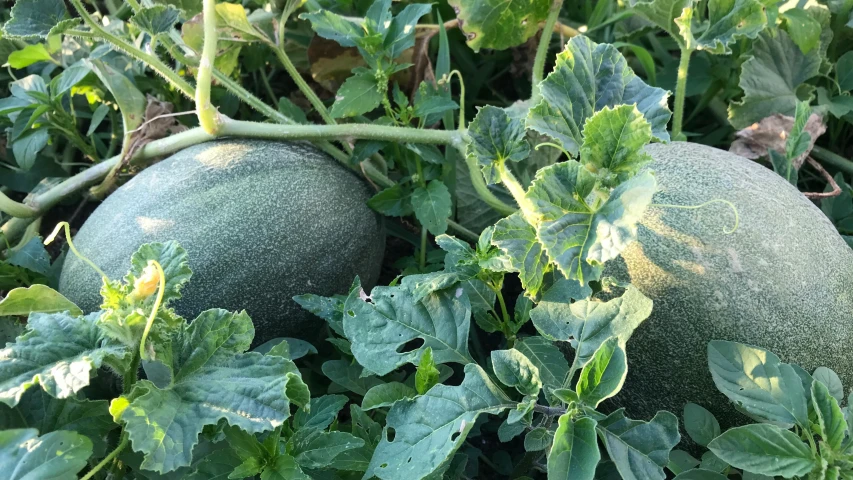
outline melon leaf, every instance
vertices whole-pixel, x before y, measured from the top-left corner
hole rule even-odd
[[[537,296],[543,285],[545,271],[550,261],[548,255],[536,236],[536,231],[524,218],[520,211],[496,222],[491,241],[508,256],[510,265],[519,272],[519,277],[527,295]]]
[[[598,422],[596,429],[610,457],[623,478],[638,478],[664,480],[666,476],[662,467],[667,465],[670,452],[680,440],[677,417],[667,411],[659,411],[650,422],[628,419],[624,414],[624,409],[620,409]]]
[[[35,284],[27,288],[21,287],[12,289],[0,303],[0,316],[27,316],[33,313],[54,313],[67,312],[71,316],[78,316],[83,314],[79,307],[55,290],[45,285]]]
[[[485,371],[476,364],[467,364],[465,368],[465,378],[460,386],[437,385],[425,394],[414,399],[397,402],[390,410],[382,438],[374,453],[365,477],[369,478],[374,475],[381,479],[404,478],[422,478],[433,472],[453,454],[465,441],[466,436],[474,426],[481,413],[497,414],[516,406],[489,378]]]
[[[708,446],[711,451],[730,465],[752,473],[770,476],[782,476],[788,478],[795,476],[806,476],[815,466],[816,461],[810,448],[793,432],[768,424],[752,424],[728,430],[711,442]]]
[[[551,1],[544,0],[449,0],[450,5],[454,7],[460,27],[466,36],[468,46],[476,52],[483,48],[501,50],[520,45],[536,34],[548,14]]]
[[[288,383],[301,381],[297,368],[290,360],[277,356],[266,356],[255,353],[246,353],[254,335],[254,328],[247,314],[214,309],[202,313],[179,333],[171,344],[173,351],[173,382],[165,388],[159,388],[147,379],[136,383],[130,393],[112,401],[110,410],[116,420],[124,424],[134,450],[144,454],[142,468],[165,473],[191,464],[193,449],[204,426],[217,424],[221,419],[250,433],[256,433],[271,430],[282,424],[290,415],[290,405],[293,400],[287,397]]]
[[[652,140],[651,127],[642,114],[634,105],[621,105],[613,108],[605,107],[586,120],[583,132],[583,142],[580,148],[580,155],[584,166],[596,173],[606,187],[614,187],[634,176],[641,167],[650,161],[651,157],[643,152],[643,147]]]
[[[562,415],[559,419],[557,428],[547,461],[549,479],[592,480],[595,476],[596,468],[601,457],[596,436],[596,421],[588,416],[574,421],[570,415]]]
[[[481,167],[487,183],[494,184],[500,182],[500,175],[496,165],[507,160],[518,162],[527,158],[530,152],[530,147],[525,138],[525,130],[521,121],[517,118],[510,116],[505,109],[487,105],[479,110],[475,118],[468,127],[468,134],[470,138],[466,152],[467,156],[475,158]]]
[[[491,352],[491,357],[493,369],[498,379],[502,383],[507,386],[515,388],[520,394],[528,396],[538,396],[542,386],[538,369],[533,363],[518,350],[514,349],[507,350],[495,350]]]
[[[765,27],[767,20],[762,3],[757,0],[709,0],[708,4],[707,19],[703,22],[693,22],[694,13],[693,8],[686,8],[675,22],[679,27],[680,34],[687,48],[691,50],[696,49],[705,50],[718,55],[731,53],[729,46],[739,38],[755,38]]]
[[[576,36],[571,39],[563,52],[558,55],[554,70],[539,86],[544,101],[532,107],[525,122],[527,127],[554,139],[570,154],[577,157],[582,141],[582,132],[585,121],[602,108],[624,104],[636,106],[651,126],[652,136],[661,141],[669,141],[669,135],[666,129],[671,113],[667,106],[668,91],[649,86],[633,73],[622,54],[612,45],[594,43],[586,36]]]
[[[17,0],[11,8],[11,17],[2,28],[7,37],[16,38],[46,38],[53,28],[62,22],[68,15],[65,4],[62,0]]]
[[[633,5],[633,9],[665,31],[682,46],[685,40],[679,35],[679,27],[674,21],[681,16],[684,9],[692,5],[693,0],[651,0],[647,1],[638,1]]]
[[[13,429],[0,431],[0,469],[5,472],[9,480],[30,479],[76,480],[77,473],[87,465],[87,459],[92,455],[92,445],[89,439],[75,432],[67,431],[59,431],[48,433],[39,437],[36,429]]]
[[[468,298],[462,289],[438,291],[426,296],[419,302],[414,302],[412,290],[403,286],[373,288],[370,297],[363,298],[364,292],[359,288],[352,292],[345,303],[343,325],[347,337],[352,343],[352,352],[359,364],[379,375],[384,375],[407,363],[415,363],[421,356],[424,348],[431,347],[435,364],[453,362],[467,364],[473,362],[468,351],[468,338],[471,310]],[[421,345],[407,351],[398,351],[407,343],[418,339],[422,340]]]
[[[147,33],[153,37],[160,34],[170,32],[180,18],[181,11],[172,5],[154,5],[154,6],[143,8],[131,17],[130,21],[141,30]]]
[[[38,385],[52,396],[60,399],[69,397],[89,384],[90,374],[103,364],[120,365],[129,351],[122,346],[104,342],[98,323],[99,312],[82,317],[72,317],[66,313],[44,314],[38,313],[30,316],[26,333],[0,351],[0,401],[11,407],[17,405],[25,391],[33,386]]]
[[[753,417],[760,421],[786,428],[798,425],[805,429],[809,427],[807,397],[801,380],[794,368],[781,362],[775,354],[763,349],[733,342],[714,340],[708,344],[708,362],[714,382],[719,390]]]

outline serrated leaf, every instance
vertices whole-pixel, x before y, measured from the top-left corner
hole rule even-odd
[[[418,363],[415,378],[415,385],[416,393],[420,395],[424,394],[439,382],[440,373],[436,366],[433,356],[431,347],[425,347]]]
[[[125,133],[138,128],[144,120],[144,114],[147,103],[146,98],[133,83],[130,79],[104,61],[90,58],[84,61],[98,77],[112,94],[121,111]]]
[[[180,18],[180,10],[171,5],[155,5],[140,9],[131,17],[130,21],[140,29],[153,37],[163,33],[171,32],[173,28]]]
[[[254,328],[247,314],[215,309],[205,311],[189,324],[172,344],[174,350],[173,383],[162,390],[146,379],[136,383],[130,393],[114,400],[111,410],[116,418],[123,423],[134,450],[145,454],[141,468],[165,473],[191,464],[193,449],[204,426],[217,424],[221,419],[250,433],[257,433],[274,429],[290,417],[290,399],[286,396],[287,384],[292,381],[301,381],[296,366],[283,357],[246,353],[254,335]]]
[[[348,401],[347,397],[343,395],[325,395],[320,397],[312,398],[309,410],[301,409],[294,415],[293,426],[295,430],[325,430],[336,419],[338,414]]]
[[[637,237],[637,226],[657,189],[657,183],[652,173],[647,172],[618,185],[603,204],[599,206],[589,200],[595,184],[594,177],[579,163],[571,160],[540,169],[526,195],[531,204],[531,214],[537,217],[536,233],[549,257],[567,279],[579,279],[582,284],[598,278],[603,264],[621,253]]]
[[[794,433],[769,424],[752,424],[728,430],[711,442],[707,447],[717,456],[734,467],[754,473],[771,476],[783,476],[787,478],[794,476],[804,476],[814,468],[815,460],[809,447]]]
[[[587,119],[583,131],[583,142],[580,149],[581,163],[601,178],[605,186],[614,187],[634,176],[642,166],[650,161],[651,157],[643,152],[643,147],[651,141],[651,127],[642,114],[634,105],[622,105],[612,108],[606,107]]]
[[[63,0],[17,0],[11,8],[11,18],[3,25],[3,30],[6,36],[14,38],[46,38],[51,29],[68,16]]]
[[[12,68],[19,69],[25,68],[35,63],[43,61],[51,61],[52,57],[43,44],[36,44],[32,45],[28,45],[22,49],[9,54],[8,59],[8,63]]]
[[[470,322],[470,306],[467,296],[462,292],[457,296],[456,292],[444,290],[428,295],[421,302],[414,302],[412,291],[402,286],[390,287],[376,287],[372,290],[369,303],[361,298],[359,289],[351,293],[345,304],[344,327],[347,336],[352,342],[352,352],[358,362],[367,369],[380,375],[384,375],[407,363],[414,363],[420,358],[425,347],[431,347],[435,363],[439,364],[451,362],[466,364],[472,362],[468,349],[468,334]],[[409,351],[399,352],[400,347],[415,339],[423,339],[423,346]]]
[[[531,148],[525,139],[525,129],[520,119],[510,116],[506,110],[488,105],[479,110],[473,121],[469,124],[468,135],[470,139],[466,152],[467,156],[475,158],[482,169],[487,183],[494,184],[500,181],[497,164],[508,160],[518,162],[528,157]]]
[[[731,54],[730,45],[740,38],[755,38],[764,28],[767,22],[763,4],[758,0],[708,0],[708,18],[698,38],[694,38],[694,34],[698,29],[691,19],[693,13],[692,8],[684,11],[682,16],[675,21],[679,25],[681,35],[688,47],[708,51],[715,54]]]
[[[476,52],[483,48],[501,50],[520,45],[536,34],[540,27],[540,23],[546,19],[551,3],[547,0],[450,0],[449,4],[454,8],[460,27],[466,36],[468,46]]]
[[[121,346],[104,344],[100,330],[97,325],[99,314],[93,314],[83,317],[72,317],[65,313],[47,314],[36,313],[30,316],[26,333],[0,351],[0,401],[11,407],[17,405],[25,391],[36,384],[55,398],[67,398],[88,385],[90,373],[108,362],[120,362],[129,352]]]
[[[729,105],[729,122],[737,129],[742,129],[767,117],[777,113],[793,116],[799,99],[797,93],[798,88],[805,82],[819,73],[821,58],[816,55],[804,55],[784,31],[779,30],[774,37],[766,33],[759,35],[753,45],[753,55],[742,65],[739,86],[745,92],[741,101]]]
[[[603,342],[595,352],[589,362],[584,365],[577,383],[576,390],[580,401],[595,408],[603,401],[616,395],[621,389],[624,383],[628,367],[625,351],[620,344],[620,338],[614,336]]]
[[[25,288],[23,287],[12,289],[0,303],[0,316],[27,316],[33,313],[56,313],[67,312],[69,316],[74,317],[82,315],[82,310],[69,300],[58,292],[45,285],[37,284]]]
[[[328,432],[315,430],[306,434],[299,432],[289,441],[293,448],[288,450],[294,457],[300,467],[310,469],[324,468],[331,464],[337,456],[344,452],[364,446],[365,441],[346,432]]]
[[[372,72],[361,72],[347,78],[336,94],[335,101],[330,111],[331,117],[338,118],[351,117],[364,114],[373,110],[379,105],[383,98],[382,93]]]
[[[516,342],[515,348],[531,361],[538,369],[540,378],[546,391],[546,397],[551,397],[549,392],[555,389],[561,388],[565,380],[569,370],[569,365],[563,354],[553,343],[542,337],[536,336],[522,338]],[[551,404],[556,403],[549,400]]]
[[[663,468],[668,462],[670,451],[680,440],[677,418],[669,412],[659,411],[649,423],[625,418],[623,410],[618,410],[597,423],[596,429],[612,461],[623,478],[652,479],[662,480],[666,478]]]
[[[721,431],[719,423],[712,413],[700,406],[694,403],[687,403],[684,408],[684,428],[692,440],[701,446],[706,447],[710,441],[720,435]]]
[[[671,113],[667,106],[668,91],[658,88],[650,87],[634,74],[619,51],[610,44],[596,44],[584,36],[576,36],[571,39],[563,52],[558,55],[555,68],[539,86],[543,101],[531,108],[526,121],[527,127],[556,140],[567,151],[576,157],[582,142],[583,125],[594,113],[604,108],[623,104],[636,106],[651,126],[653,137],[660,141],[669,141],[669,135],[666,129]]]
[[[548,473],[548,480],[592,480],[595,476],[596,468],[600,459],[600,453],[596,436],[596,421],[589,417],[584,417],[575,421],[568,415],[563,415],[559,419],[557,428],[547,461]]]
[[[507,350],[492,350],[491,357],[493,369],[499,381],[509,387],[514,387],[520,394],[530,396],[538,396],[542,386],[538,369],[533,363],[518,350],[514,349]]]
[[[394,186],[384,189],[372,197],[367,201],[367,205],[374,210],[386,216],[396,216],[400,217],[409,215],[413,213],[411,198],[411,193],[406,191],[401,184],[395,184]]]
[[[389,407],[400,400],[412,398],[418,394],[416,390],[400,382],[390,382],[390,383],[378,385],[371,388],[364,396],[362,400],[362,409],[368,411],[377,408]]]
[[[633,6],[634,9],[647,19],[671,35],[677,42],[682,43],[683,39],[680,34],[678,25],[674,21],[681,16],[684,9],[692,4],[694,0],[651,0],[649,1],[638,1]]]
[[[54,480],[77,480],[77,475],[87,464],[87,460],[92,454],[92,444],[89,439],[75,432],[67,431],[59,431],[48,433],[39,437],[36,429],[16,429],[0,431],[0,469],[5,472],[9,480],[49,479]]]
[[[802,382],[794,369],[789,365],[782,363],[776,355],[764,349],[727,341],[711,341],[708,346],[708,362],[714,382],[721,392],[751,415],[761,421],[788,428],[796,424],[807,427],[808,421],[807,397]]]
[[[826,386],[831,396],[836,399],[837,402],[842,402],[844,397],[844,390],[843,385],[837,373],[826,367],[818,367],[812,374],[813,379],[821,383]]]
[[[512,268],[519,272],[519,277],[526,293],[531,296],[537,296],[543,285],[545,270],[550,262],[549,258],[542,244],[538,241],[534,227],[529,224],[520,212],[516,212],[507,217],[500,220],[496,223],[492,238],[492,243],[507,255]]]
[[[423,478],[437,469],[464,443],[467,435],[474,426],[478,417],[483,413],[496,414],[515,406],[478,365],[470,364],[465,366],[465,378],[460,386],[437,385],[424,395],[411,400],[406,400],[396,403],[391,409],[387,417],[387,424],[381,440],[374,453],[365,477],[376,476],[384,480],[399,478]],[[393,438],[388,437],[393,429]]]
[[[419,186],[412,191],[411,202],[414,213],[419,222],[433,235],[439,235],[445,233],[447,229],[447,220],[450,216],[452,212],[452,200],[449,191],[445,185],[441,180],[436,179],[430,181],[425,187]]]
[[[811,386],[811,402],[817,416],[818,422],[817,422],[822,440],[834,451],[840,451],[843,442],[845,438],[847,425],[842,411],[836,399],[832,397],[829,391],[825,385],[819,381],[814,380]]]

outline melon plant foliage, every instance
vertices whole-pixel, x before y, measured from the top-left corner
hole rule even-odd
[[[686,138],[684,126],[706,143],[777,114],[794,116],[782,150],[765,149],[771,167],[796,187],[814,182],[797,171],[820,133],[808,129],[811,113],[830,115],[832,139],[846,142],[853,109],[853,54],[842,51],[850,36],[851,1],[805,7],[758,0],[642,0],[563,3],[559,0],[451,0],[438,4],[403,2],[144,0],[94,13],[79,0],[20,0],[5,14],[0,52],[16,72],[0,105],[15,171],[9,190],[32,196],[20,203],[0,193],[4,239],[13,242],[0,263],[0,318],[6,343],[0,354],[0,465],[9,478],[370,479],[395,480],[485,478],[699,480],[788,478],[853,479],[853,409],[837,374],[823,367],[810,373],[760,347],[720,341],[708,344],[708,369],[721,393],[755,423],[722,430],[715,416],[699,404],[637,420],[606,402],[621,392],[630,364],[631,336],[655,307],[639,289],[604,276],[604,267],[638,239],[638,225],[659,188],[645,145]],[[89,194],[105,196],[132,166],[219,135],[307,140],[371,182],[378,192],[367,202],[378,214],[402,220],[395,234],[414,246],[414,254],[394,264],[398,278],[366,291],[357,277],[349,290],[334,296],[300,295],[292,300],[317,316],[327,340],[320,347],[302,339],[279,338],[252,348],[256,332],[248,314],[213,308],[184,319],[172,308],[192,275],[186,251],[176,242],[145,244],[129,259],[128,275],[120,279],[103,278],[101,309],[86,313],[50,287],[57,272],[37,233],[45,210],[100,180]],[[477,102],[465,98],[465,85],[482,91],[482,82],[451,68],[451,42],[473,50],[534,50],[530,100]],[[838,173],[842,193],[822,206],[842,233],[850,233],[851,188]],[[212,97],[221,131],[187,127],[172,113],[195,112],[202,126]],[[302,97],[283,96],[266,71],[276,60]],[[307,68],[318,85],[335,90],[325,104],[298,70]],[[724,113],[725,126],[696,124],[704,108]],[[77,153],[93,166],[71,175],[74,162],[50,160]],[[479,66],[467,50],[452,59],[476,73]],[[552,30],[570,36],[551,57]],[[705,452],[679,450],[683,432]],[[667,65],[672,81],[656,78],[656,62]],[[565,20],[582,14],[585,36]],[[730,75],[711,78],[711,65]],[[694,92],[687,79],[709,87]],[[685,116],[686,98],[697,110]],[[262,88],[242,83],[250,75]],[[650,32],[648,50],[639,35]]]

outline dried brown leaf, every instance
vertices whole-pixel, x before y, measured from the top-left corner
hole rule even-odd
[[[785,152],[785,146],[788,136],[793,128],[794,118],[780,114],[775,114],[735,133],[737,138],[730,147],[731,152],[750,159],[759,159],[768,155],[768,150],[774,150],[780,152]],[[809,148],[793,162],[795,168],[799,169],[811,151],[818,137],[826,131],[826,127],[819,115],[813,113],[808,119],[805,129],[811,136]]]

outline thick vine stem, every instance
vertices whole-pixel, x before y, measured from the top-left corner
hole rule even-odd
[[[279,47],[270,45],[277,57],[284,67],[287,72],[297,85],[300,90],[306,97],[314,108],[328,125],[333,125],[337,123],[331,116],[323,103],[316,94],[302,77],[290,59],[284,51],[283,47]]]
[[[822,147],[814,146],[811,152],[812,156],[824,164],[835,168],[842,171],[848,175],[853,174],[853,162]]]
[[[505,185],[519,206],[521,211],[528,223],[535,226],[537,223],[535,219],[535,213],[531,201],[526,198],[526,193],[524,189],[506,165],[506,161],[501,159],[497,164],[502,183]]]
[[[492,208],[504,215],[512,215],[517,209],[507,204],[498,198],[489,190],[478,165],[476,158],[470,156],[466,156],[464,151],[461,151],[462,156],[464,157],[468,168],[470,179],[475,190],[479,197]]]
[[[86,474],[85,476],[81,477],[81,480],[88,480],[92,478],[98,472],[102,469],[117,457],[127,446],[129,442],[129,439],[127,435],[123,435],[121,441],[117,447]]]
[[[12,200],[4,193],[0,190],[0,211],[17,218],[34,218],[42,215],[36,207]]]
[[[688,73],[689,63],[693,50],[687,47],[681,48],[681,56],[678,67],[676,89],[674,103],[673,119],[672,136],[673,140],[683,140],[682,135],[682,125],[684,113],[684,107],[686,92],[686,84]]]
[[[203,0],[203,28],[204,36],[202,53],[197,73],[195,100],[199,123],[207,134],[216,135],[221,127],[218,110],[212,105],[210,96],[213,66],[216,54],[218,33],[216,27],[217,16],[215,6],[215,0]]]
[[[549,14],[544,25],[534,61],[532,75],[532,88],[530,102],[531,106],[536,105],[539,101],[541,97],[539,90],[539,85],[544,77],[545,62],[547,57],[552,35],[562,7],[563,0],[553,0]]]

